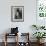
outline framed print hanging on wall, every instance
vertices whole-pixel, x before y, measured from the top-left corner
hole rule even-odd
[[[46,0],[37,0],[37,16],[36,14],[37,18],[37,24],[41,25],[45,25],[46,17]]]
[[[11,21],[14,22],[23,22],[24,20],[24,6],[11,6]]]

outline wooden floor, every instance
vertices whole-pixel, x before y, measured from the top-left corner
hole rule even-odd
[[[7,46],[15,46],[15,41],[14,43],[10,42],[10,44],[9,42]],[[31,44],[30,42],[30,46],[37,46],[37,43],[32,42]],[[0,46],[4,46],[4,45],[3,41],[2,44],[0,41]],[[46,46],[46,43],[45,43],[41,46]],[[21,44],[21,46],[22,46],[22,45]],[[25,45],[24,44],[24,46],[25,46]]]

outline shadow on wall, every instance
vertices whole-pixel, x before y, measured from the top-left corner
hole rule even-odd
[[[29,34],[31,42],[35,41],[35,43],[37,39],[33,36],[33,33],[37,31],[31,27],[33,26],[31,24],[29,27],[30,32],[29,30],[29,32],[30,36]]]

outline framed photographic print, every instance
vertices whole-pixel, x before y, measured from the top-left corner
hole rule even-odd
[[[14,22],[23,22],[24,20],[24,6],[11,6],[11,21]]]
[[[46,18],[46,1],[42,0],[38,0],[37,3],[37,13],[40,19],[41,18]]]
[[[37,2],[36,7],[37,12],[35,13],[37,13],[36,16],[36,24],[39,25],[46,25],[45,22],[46,24],[46,0],[37,0],[36,4]]]

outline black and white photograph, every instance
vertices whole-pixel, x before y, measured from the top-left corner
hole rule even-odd
[[[24,20],[24,6],[11,6],[11,21],[16,22],[23,22]]]

